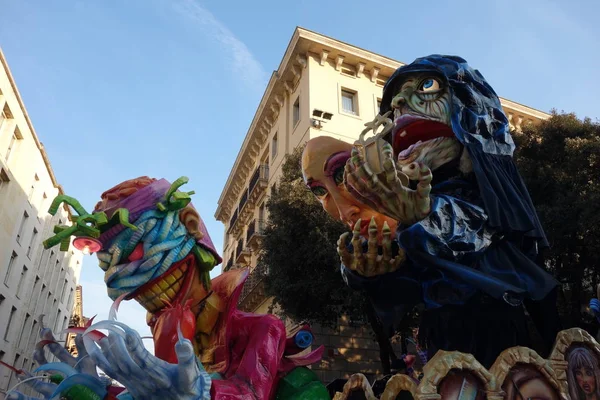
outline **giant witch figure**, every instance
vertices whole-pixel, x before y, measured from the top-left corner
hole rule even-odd
[[[512,158],[515,146],[511,136],[508,120],[502,109],[499,98],[480,73],[459,57],[433,55],[422,58],[398,69],[385,84],[379,117],[367,127],[376,134],[365,140],[366,130],[356,144],[346,165],[345,186],[355,197],[375,210],[398,221],[396,239],[406,258],[402,267],[393,272],[373,277],[362,276],[355,268],[341,267],[348,285],[368,292],[383,321],[391,328],[400,310],[422,301],[426,307],[419,335],[433,354],[439,349],[473,353],[482,364],[489,366],[501,351],[511,346],[528,344],[524,305],[550,347],[560,327],[554,299],[557,283],[540,265],[540,250],[548,244],[532,203]],[[341,248],[342,259],[346,265],[353,252]],[[415,284],[421,293],[418,299],[414,295]]]

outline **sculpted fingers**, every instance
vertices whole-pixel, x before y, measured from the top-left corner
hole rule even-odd
[[[338,248],[337,250],[342,264],[351,269],[353,268],[353,260],[352,256],[348,251],[346,246],[347,240],[351,232],[346,232],[341,235],[337,242]]]
[[[79,371],[95,377],[97,377],[97,372],[96,367],[93,361],[89,356],[83,342],[83,336],[79,333],[75,338],[75,343],[77,348],[78,354],[78,361],[74,367]]]
[[[179,388],[185,392],[190,392],[202,396],[201,399],[210,398],[210,388],[211,382],[210,377],[198,361],[194,353],[194,349],[192,343],[186,339],[181,339],[175,346],[178,362],[178,380]]]
[[[430,209],[430,200],[429,196],[431,189],[432,174],[429,168],[424,163],[411,163],[411,164],[403,168],[403,172],[407,174],[411,179],[419,181],[416,190],[417,194],[415,204],[416,210],[420,215],[421,217],[429,213]]]
[[[405,251],[401,248],[400,249],[399,247],[397,256],[394,258],[391,264],[391,270],[390,272],[397,270],[402,264],[406,259]]]
[[[156,386],[162,389],[169,387],[171,384],[170,379],[167,373],[170,364],[152,355],[145,347],[142,339],[138,332],[132,329],[126,329],[125,343],[127,350],[134,361],[139,366],[145,371]]]
[[[390,262],[392,261],[392,251],[391,230],[386,220],[384,222],[382,232],[382,265],[385,272],[389,272],[391,268]]]
[[[365,271],[364,270],[364,257],[362,249],[362,245],[360,235],[362,220],[359,218],[354,227],[353,232],[352,243],[353,249],[354,263],[353,269],[355,269],[359,274],[363,275]]]
[[[365,276],[371,276],[377,273],[378,244],[377,238],[378,232],[378,228],[374,218],[372,218],[369,225],[368,232],[368,238],[367,263],[365,270]]]

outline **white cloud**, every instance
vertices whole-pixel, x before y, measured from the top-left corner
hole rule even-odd
[[[220,43],[224,54],[231,58],[231,67],[236,75],[243,81],[252,88],[261,92],[263,91],[267,80],[267,75],[262,66],[250,51],[246,45],[239,39],[221,22],[209,11],[203,7],[195,0],[181,0],[175,4],[175,8],[179,13],[195,22],[197,27],[201,29],[207,34]]]

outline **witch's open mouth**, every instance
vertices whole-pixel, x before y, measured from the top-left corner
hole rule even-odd
[[[410,114],[403,114],[394,119],[394,127],[392,131],[392,145],[395,158],[408,158],[415,144],[442,137],[455,137],[451,127],[444,123],[426,118],[418,115]]]
[[[191,261],[193,257],[188,257],[174,264],[163,274],[140,287],[127,297],[129,299],[134,298],[148,311],[153,313],[167,306],[175,304],[182,300],[189,290],[194,277],[195,271],[193,262]]]

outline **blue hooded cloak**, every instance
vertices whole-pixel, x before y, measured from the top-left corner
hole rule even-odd
[[[410,226],[398,226],[397,241],[406,253],[408,262],[396,272],[373,278],[361,277],[342,265],[342,274],[347,284],[353,288],[366,291],[385,325],[395,324],[405,308],[422,301],[428,309],[451,305],[464,305],[478,292],[518,307],[523,300],[541,301],[556,287],[557,282],[535,262],[540,247],[546,247],[548,243],[525,185],[512,158],[515,147],[510,131],[508,121],[497,95],[479,72],[468,65],[464,59],[453,56],[431,55],[417,60],[396,70],[385,85],[381,104],[380,115],[390,110],[392,98],[408,76],[417,73],[431,73],[445,81],[451,96],[451,127],[457,139],[464,147],[472,162],[473,172],[468,176],[458,173],[450,177],[443,170],[444,166],[433,172],[432,211],[427,218]],[[414,300],[418,290],[421,298]]]

